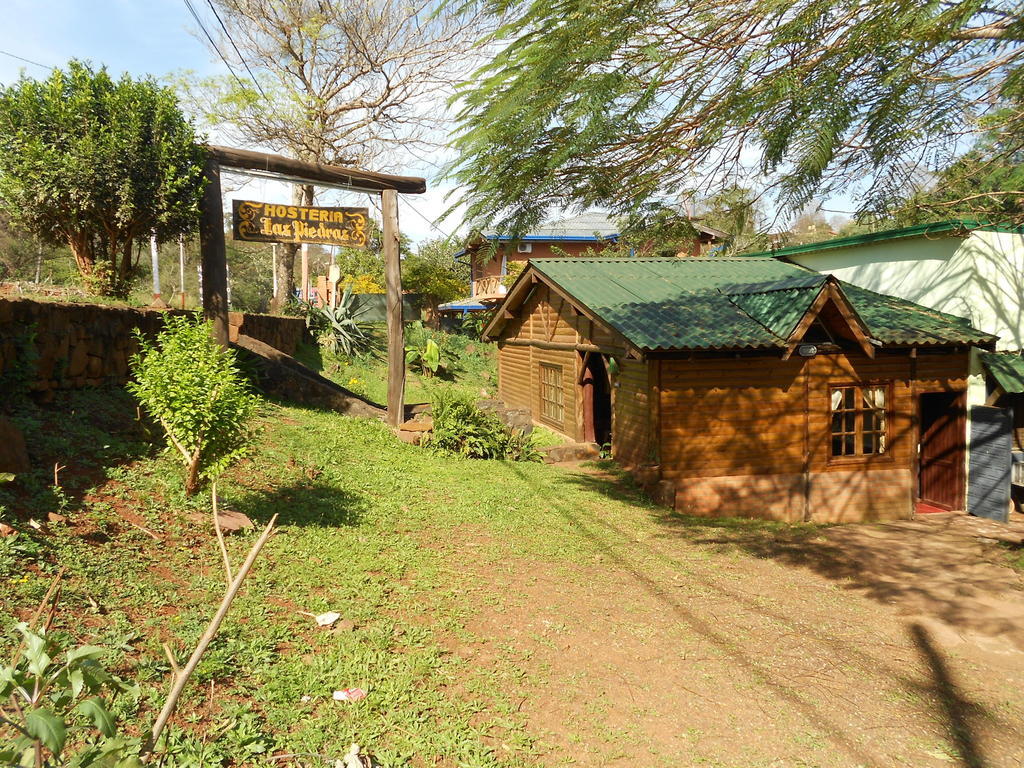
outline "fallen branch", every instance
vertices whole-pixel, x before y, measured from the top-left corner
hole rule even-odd
[[[213,522],[226,573],[226,579],[229,587],[232,581],[232,571],[223,533],[219,524],[218,517],[217,490],[216,480],[211,485],[212,507]]]
[[[272,532],[277,518],[275,513],[258,540],[254,543],[245,560],[224,596],[219,608],[207,627],[187,663],[177,676],[166,701],[153,727],[151,734],[142,750],[141,755],[145,758],[151,755],[161,734],[175,710],[178,701],[184,688],[218,631],[221,624],[249,571]]]
[[[122,517],[126,522],[149,536],[158,542],[163,542],[162,538],[147,528],[132,521]]]

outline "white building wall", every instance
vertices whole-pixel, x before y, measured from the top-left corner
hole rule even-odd
[[[833,274],[840,279],[879,292],[897,296],[951,314],[967,318],[975,328],[999,335],[998,350],[1024,350],[1024,234],[978,230],[965,237],[944,235],[915,237],[801,254],[788,257],[793,261],[814,270]]]

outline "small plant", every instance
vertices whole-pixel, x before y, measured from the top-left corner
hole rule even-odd
[[[422,346],[406,346],[405,351],[406,364],[423,375],[430,377],[436,375],[444,369],[441,359],[440,348],[434,338],[427,338]]]
[[[434,396],[432,407],[433,431],[423,444],[435,450],[459,454],[472,458],[503,459],[518,461],[537,461],[541,457],[533,443],[532,437],[507,426],[492,414],[479,409],[470,397],[448,390],[441,390]]]
[[[191,496],[198,490],[201,478],[213,480],[235,460],[248,452],[254,433],[252,423],[260,402],[237,367],[233,352],[223,349],[212,339],[209,323],[191,318],[169,316],[154,345],[136,332],[140,350],[130,361],[135,380],[127,388],[140,402],[147,412],[163,426],[170,449],[179,453],[186,468],[185,493]]]
[[[427,377],[440,376],[449,377],[459,369],[459,357],[460,349],[455,336],[441,332],[431,332],[419,321],[408,324],[405,330],[406,340],[406,363],[413,370]]]
[[[34,632],[25,622],[15,626],[22,636],[21,650],[10,663],[0,669],[0,764],[14,766],[47,766],[129,768],[141,767],[138,740],[118,736],[117,726],[108,704],[118,694],[138,695],[137,687],[108,673],[99,662],[105,650],[95,646],[68,647],[60,638],[44,631]]]

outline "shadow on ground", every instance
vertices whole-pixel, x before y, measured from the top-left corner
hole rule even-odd
[[[1024,520],[1018,514],[1009,526],[965,515],[921,515],[912,520],[827,526],[732,518],[708,518],[687,516],[653,504],[620,471],[605,467],[582,467],[580,474],[567,474],[563,482],[647,507],[664,540],[678,539],[719,552],[739,551],[808,570],[881,603],[894,606],[901,614],[939,620],[953,630],[941,639],[947,644],[959,642],[958,634],[981,638],[994,650],[1024,651],[1024,581],[1021,573],[1008,566],[1006,547],[1017,547],[1024,536]],[[1008,537],[1018,544],[1002,541]]]
[[[123,388],[111,387],[57,393],[51,403],[43,404],[29,402],[12,408],[8,415],[24,436],[32,468],[30,472],[16,476],[15,481],[1,487],[0,504],[6,504],[18,517],[45,520],[49,513],[63,513],[80,508],[87,491],[121,468],[143,458],[155,456],[161,450],[162,438],[140,414],[136,403]]]
[[[357,526],[367,508],[367,502],[363,497],[346,492],[312,477],[267,490],[253,491],[233,497],[230,502],[231,509],[244,513],[260,526],[265,525],[273,515],[278,514],[278,525],[324,527]]]

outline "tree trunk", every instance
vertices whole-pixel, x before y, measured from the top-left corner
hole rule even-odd
[[[98,249],[92,238],[86,233],[76,232],[68,235],[67,240],[87,290],[94,295],[111,296],[123,298],[129,294],[132,265],[132,239],[127,240],[120,249],[120,254],[113,248],[110,253],[105,253],[102,243]]]
[[[277,311],[294,299],[296,285],[295,276],[295,261],[300,248],[300,244],[292,243],[283,243],[278,252],[277,268],[278,274],[278,296],[272,301],[272,308]],[[292,201],[294,205],[312,206],[314,197],[314,185],[292,185]]]

